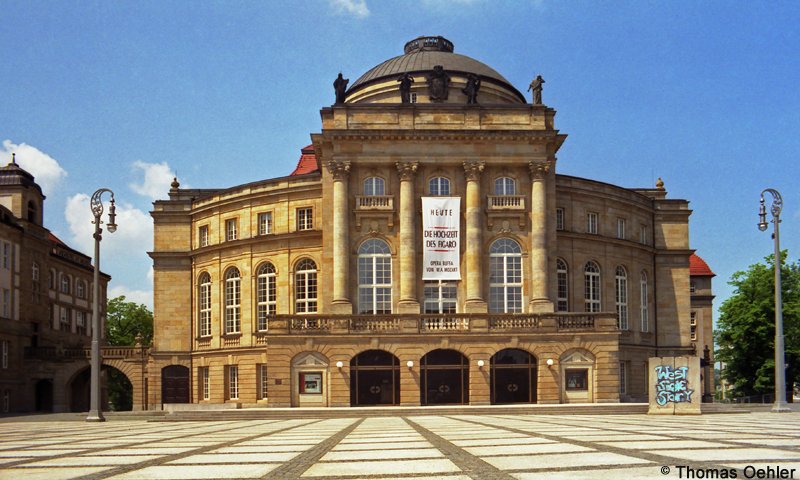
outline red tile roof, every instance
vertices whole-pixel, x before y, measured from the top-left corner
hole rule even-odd
[[[296,168],[289,176],[293,176],[311,173],[319,170],[313,144],[311,144],[301,149],[301,155]]]
[[[690,275],[695,276],[715,276],[707,264],[702,258],[695,254],[692,254],[690,258]]]

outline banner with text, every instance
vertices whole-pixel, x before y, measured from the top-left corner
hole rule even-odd
[[[460,197],[422,197],[423,235],[423,280],[460,280]]]

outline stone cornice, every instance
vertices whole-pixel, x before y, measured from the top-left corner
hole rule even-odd
[[[493,142],[504,141],[535,143],[539,144],[548,143],[556,143],[559,148],[567,136],[563,134],[559,134],[557,130],[470,130],[461,129],[455,130],[362,130],[337,130],[323,130],[323,136],[334,141],[407,141],[439,142],[446,141],[489,141]]]

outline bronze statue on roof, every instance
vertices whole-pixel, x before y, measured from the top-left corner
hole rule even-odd
[[[537,76],[531,83],[527,91],[533,91],[533,105],[542,105],[542,93],[544,81],[541,75],[537,75]]]
[[[413,77],[407,72],[402,75],[396,80],[401,83],[399,87],[401,98],[401,103],[405,104],[410,103],[411,91],[411,85],[414,81]]]
[[[333,84],[335,91],[335,104],[344,104],[346,97],[346,91],[349,80],[344,78],[341,71]]]
[[[462,91],[467,97],[467,104],[477,104],[477,95],[479,90],[481,86],[481,80],[477,75],[473,74],[469,74],[467,78],[466,86]]]
[[[450,76],[445,71],[442,65],[436,65],[431,73],[426,76],[429,88],[429,97],[431,101],[438,102],[447,100],[450,80]]]

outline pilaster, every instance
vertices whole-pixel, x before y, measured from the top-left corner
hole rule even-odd
[[[549,162],[529,162],[531,181],[531,245],[530,249],[531,267],[531,296],[529,311],[534,313],[554,311],[553,303],[548,296],[548,272],[547,235],[548,228],[547,201],[547,187],[546,183],[551,166]]]
[[[350,162],[331,161],[326,165],[333,178],[333,296],[331,304],[331,311],[335,314],[352,314],[352,303],[348,295],[349,269],[350,260],[348,251],[349,241],[348,183],[350,168]]]
[[[398,171],[400,182],[399,231],[400,296],[398,304],[398,314],[411,313],[416,314],[420,313],[420,306],[416,290],[417,280],[416,266],[417,262],[417,257],[415,236],[416,226],[414,180],[418,166],[418,162],[398,162],[396,166]]]
[[[481,205],[480,178],[485,166],[484,162],[463,162],[466,180],[466,246],[465,250],[466,290],[465,313],[487,313],[487,305],[483,293],[483,275],[482,268],[483,264],[482,249],[482,218]]]

